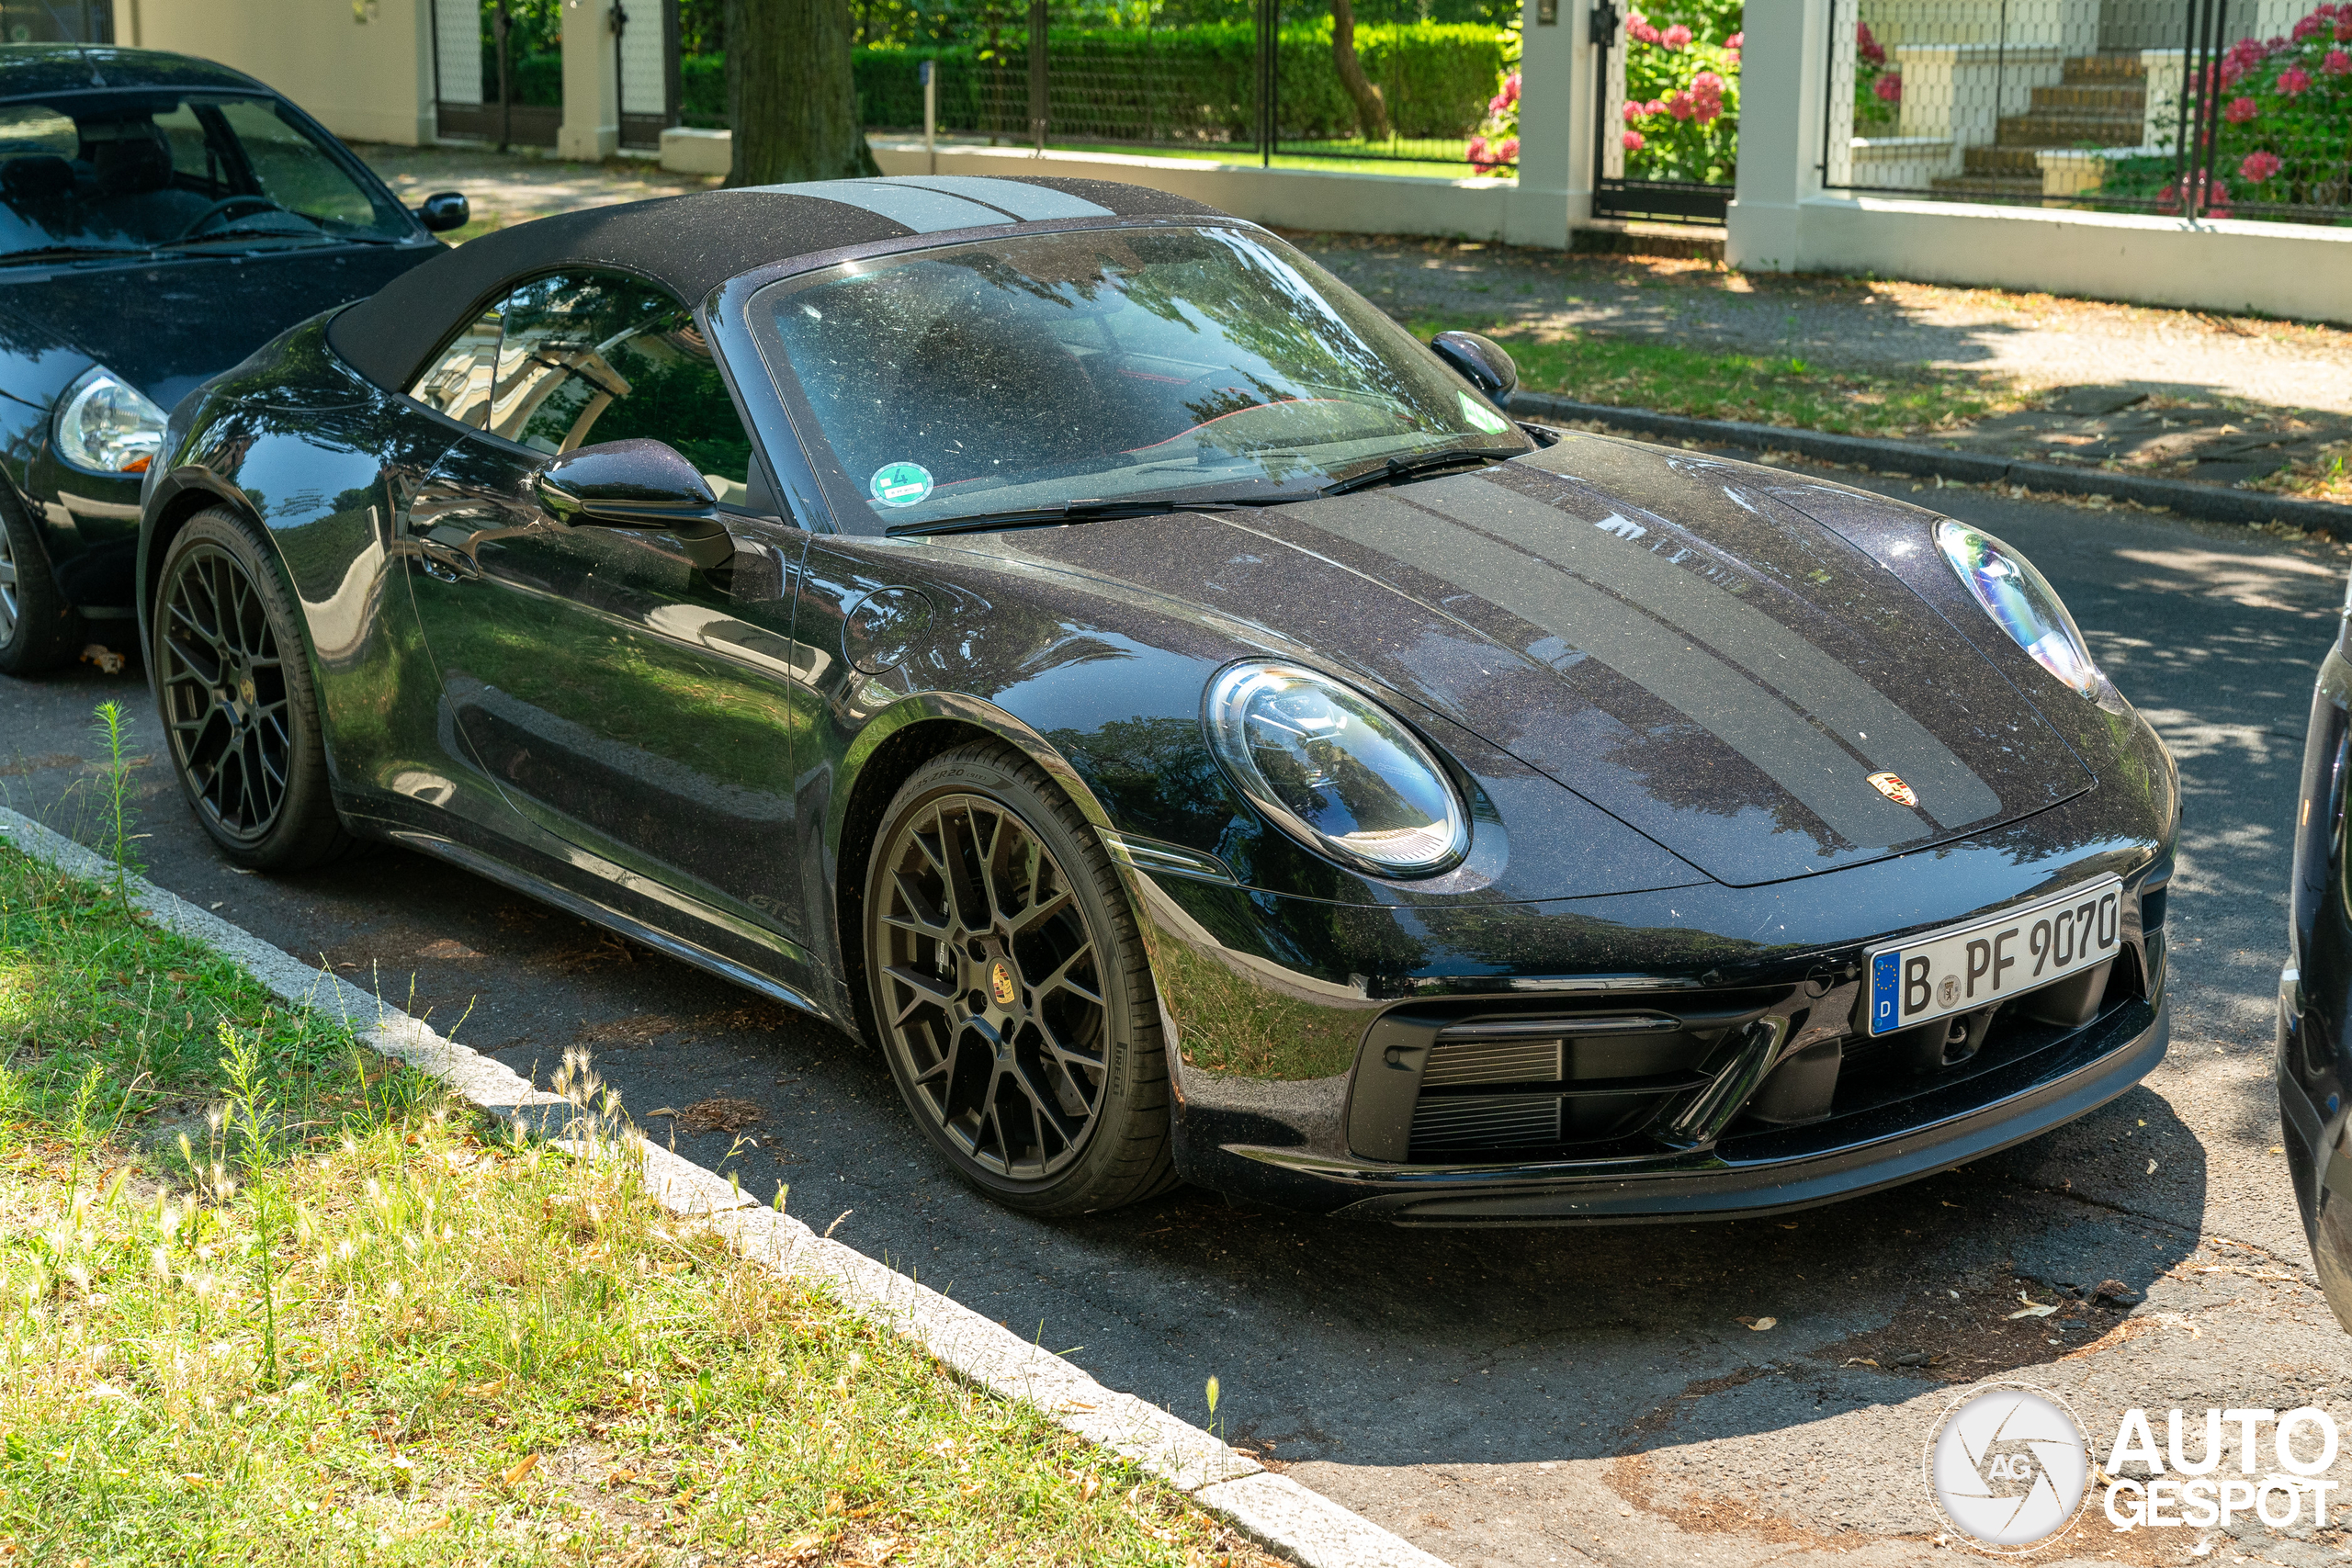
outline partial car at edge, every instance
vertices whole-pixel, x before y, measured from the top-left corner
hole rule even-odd
[[[367,293],[444,247],[426,231],[465,222],[464,197],[447,192],[428,199],[424,220],[406,211],[376,176],[291,103],[252,78],[216,64],[162,51],[65,44],[0,44],[0,672],[28,674],[74,658],[90,625],[130,618],[140,486],[161,445],[166,411],[189,390],[295,322]]]
[[[2165,1049],[2163,912],[2178,813],[2170,757],[2100,671],[2049,584],[2001,540],[1910,504],[1764,468],[1509,421],[1510,358],[1480,339],[1422,346],[1273,234],[1175,197],[1093,181],[926,178],[716,192],[547,220],[482,238],[282,337],[177,411],[144,498],[138,599],[176,774],[222,852],[250,866],[296,866],[381,838],[476,869],[865,1036],[884,1051],[917,1125],[961,1178],[1041,1213],[1111,1208],[1185,1179],[1299,1208],[1416,1224],[1531,1224],[1752,1214],[1849,1196],[1977,1157],[2079,1116],[2140,1080]]]

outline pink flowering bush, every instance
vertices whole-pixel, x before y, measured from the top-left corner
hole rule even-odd
[[[1489,101],[1487,118],[1468,141],[1466,153],[1469,164],[1481,174],[1493,174],[1516,165],[1520,149],[1518,129],[1521,74],[1515,69],[1506,77],[1499,91]]]
[[[1637,3],[1625,23],[1625,174],[1630,177],[1729,184],[1735,177],[1742,6],[1737,0],[1655,0],[1655,8]]]
[[[1861,136],[1892,135],[1897,130],[1903,85],[1899,69],[1891,66],[1884,46],[1874,37],[1867,23],[1856,23],[1855,133]]]
[[[2159,211],[2229,215],[2326,222],[2342,221],[2352,202],[2352,58],[2341,45],[2352,41],[2352,0],[2327,0],[2294,23],[2290,37],[2240,40],[2211,70],[2207,90],[2225,96],[2210,150],[2214,175],[2210,190],[2192,182],[2182,190],[2173,156],[2120,160],[2107,173],[2101,195],[2145,200],[2151,192]],[[2222,172],[2232,171],[2239,186],[2233,194]]]

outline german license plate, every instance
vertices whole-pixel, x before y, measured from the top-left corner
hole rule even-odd
[[[1988,1006],[2052,983],[2115,957],[2120,947],[2120,882],[2109,876],[1991,919],[1869,952],[1867,964],[1871,981],[1869,1033],[1876,1036]]]

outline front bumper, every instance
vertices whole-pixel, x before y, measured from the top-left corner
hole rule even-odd
[[[1818,1204],[1910,1180],[2039,1135],[2123,1093],[2161,1062],[2168,1039],[2162,922],[2169,857],[2158,843],[2108,840],[2049,863],[1947,852],[1920,873],[1895,861],[1762,890],[1696,887],[1551,905],[1405,912],[1337,906],[1132,872],[1176,1066],[1176,1161],[1193,1181],[1301,1210],[1418,1224],[1623,1223],[1755,1215]],[[1930,1069],[1860,1032],[1862,950],[1886,934],[2002,908],[2108,872],[2124,878],[2123,944],[2108,977],[2064,1019],[2034,1018],[2024,998],[1988,1013],[1976,1055]],[[1789,940],[1770,945],[1721,936],[1768,920]],[[1399,956],[1419,969],[1378,972]]]

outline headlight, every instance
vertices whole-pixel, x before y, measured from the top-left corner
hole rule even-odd
[[[1381,876],[1420,875],[1444,868],[1461,856],[1468,839],[1467,813],[1435,757],[1403,723],[1362,694],[1307,670],[1277,663],[1249,663],[1227,669],[1211,684],[1204,705],[1212,749],[1235,782],[1258,808],[1309,848],[1361,872]]]
[[[1947,518],[1935,525],[1935,540],[1942,555],[1989,616],[2026,652],[2059,681],[2102,706],[2120,706],[2121,700],[2091,656],[2080,633],[2054,590],[2024,556],[1992,535]]]
[[[144,473],[161,452],[167,415],[151,400],[103,367],[92,367],[66,390],[57,422],[56,447],[64,460],[79,468],[110,474]]]

